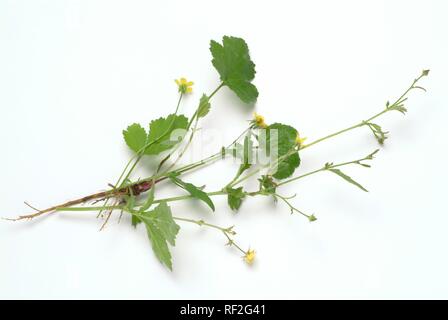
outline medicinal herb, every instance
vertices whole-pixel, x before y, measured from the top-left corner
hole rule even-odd
[[[228,244],[240,252],[244,261],[250,265],[255,261],[256,251],[250,248],[245,249],[236,243],[234,227],[221,227],[202,220],[196,220],[174,214],[169,204],[175,201],[187,201],[194,200],[208,208],[211,214],[216,211],[223,212],[223,208],[216,208],[212,198],[219,196],[226,197],[230,212],[244,211],[244,203],[254,197],[270,197],[273,201],[283,203],[290,211],[304,216],[311,222],[318,220],[315,216],[298,209],[291,201],[292,197],[281,194],[281,186],[321,172],[326,172],[336,175],[364,192],[368,190],[346,173],[345,169],[350,166],[370,167],[369,161],[373,159],[378,150],[358,159],[339,163],[328,162],[310,172],[298,172],[302,157],[306,157],[306,150],[316,144],[355,129],[366,127],[381,146],[390,136],[376,121],[382,116],[394,110],[404,114],[408,111],[404,105],[410,92],[415,89],[426,90],[417,84],[424,77],[428,75],[429,70],[424,70],[396,100],[389,102],[376,114],[347,128],[309,142],[299,132],[292,124],[269,123],[262,115],[255,113],[247,128],[228,146],[217,146],[215,153],[200,160],[187,164],[179,164],[195,137],[199,123],[206,120],[213,105],[212,98],[224,87],[229,87],[249,108],[256,102],[259,92],[253,82],[256,72],[246,42],[241,38],[224,36],[221,42],[211,40],[210,45],[212,64],[219,74],[220,80],[213,92],[201,94],[195,113],[187,116],[179,113],[183,99],[193,91],[194,83],[185,78],[175,79],[178,97],[175,112],[146,123],[129,124],[123,131],[124,141],[134,154],[114,184],[107,190],[45,209],[39,210],[28,204],[36,212],[10,220],[25,220],[60,211],[94,211],[104,220],[101,229],[106,225],[114,212],[130,215],[132,226],[144,225],[153,251],[158,260],[168,268],[172,270],[173,259],[169,248],[176,245],[176,239],[182,223],[191,223],[218,231],[224,236]],[[196,185],[188,181],[187,173],[204,168],[212,163],[230,157],[239,160],[239,165],[234,176],[221,189],[209,191],[206,185]],[[159,164],[151,176],[137,179],[133,174],[143,157],[154,157]],[[157,186],[162,183],[174,185],[185,193],[179,197],[157,198]],[[247,190],[243,183],[251,178],[259,180],[259,189]]]

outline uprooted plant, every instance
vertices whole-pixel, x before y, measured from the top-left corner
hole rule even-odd
[[[267,124],[262,116],[255,113],[247,128],[228,146],[222,147],[213,154],[198,161],[181,166],[180,161],[193,141],[199,124],[210,111],[212,98],[225,86],[234,92],[244,103],[252,104],[257,100],[258,90],[252,82],[255,75],[255,65],[250,59],[248,47],[242,38],[224,36],[221,44],[212,40],[210,44],[213,65],[220,75],[220,81],[214,91],[209,94],[203,94],[194,113],[189,117],[178,113],[184,97],[192,91],[193,82],[181,78],[176,81],[179,95],[174,113],[150,122],[148,131],[139,124],[135,123],[127,127],[123,132],[124,140],[134,154],[125,167],[116,182],[107,190],[42,210],[25,203],[37,212],[10,220],[20,220],[36,218],[43,215],[60,211],[94,211],[104,218],[101,229],[107,224],[114,211],[131,215],[132,225],[144,224],[155,255],[167,268],[172,269],[172,261],[169,245],[174,246],[180,227],[176,222],[191,223],[214,229],[223,234],[228,244],[241,252],[245,261],[251,265],[255,257],[255,251],[251,249],[244,249],[234,241],[235,232],[233,227],[221,227],[207,222],[173,215],[169,203],[175,201],[194,199],[200,200],[214,212],[215,206],[211,197],[226,196],[231,210],[235,211],[239,210],[243,201],[248,197],[267,196],[286,205],[292,213],[297,213],[304,216],[310,221],[315,221],[316,217],[296,208],[291,202],[291,198],[281,194],[279,190],[281,186],[324,171],[335,174],[363,191],[368,191],[340,169],[356,164],[366,168],[378,150],[358,159],[339,163],[329,162],[314,170],[293,176],[299,165],[302,151],[316,144],[355,129],[365,127],[371,131],[381,146],[389,136],[376,121],[381,116],[392,111],[397,111],[405,114],[407,110],[404,105],[409,93],[415,89],[426,90],[417,84],[424,77],[428,75],[429,70],[424,70],[400,96],[392,102],[387,102],[380,112],[351,126],[308,143],[293,126],[280,123]],[[238,158],[239,166],[234,177],[219,190],[212,191],[185,181],[184,177],[187,173],[228,157]],[[150,177],[134,179],[132,174],[143,157],[156,157],[159,165]],[[185,195],[160,199],[155,197],[156,185],[163,183],[169,183],[186,191]],[[242,184],[250,178],[258,178],[259,186],[257,190],[246,190]],[[103,204],[86,206],[88,202]]]

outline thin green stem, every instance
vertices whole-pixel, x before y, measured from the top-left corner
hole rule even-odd
[[[231,235],[235,235],[236,233],[237,232],[233,231],[233,226],[226,228],[224,228],[220,226],[208,223],[201,219],[202,220],[196,220],[187,218],[179,217],[174,217],[173,215],[173,219],[175,220],[192,223],[201,226],[205,226],[216,229],[222,232],[229,242],[227,243],[229,246],[233,246],[238,249],[238,250],[244,254],[247,252],[243,250],[231,237]]]
[[[175,172],[178,173],[183,173],[211,163],[223,157],[222,150],[205,158],[190,164],[175,169],[168,172],[166,172],[146,178],[140,180],[139,182],[149,181],[154,179],[155,180],[160,178],[165,177]],[[244,130],[235,140],[223,149],[226,151],[234,145],[250,128],[250,127]]]
[[[195,134],[199,120],[198,114],[200,106],[198,106],[198,107],[188,123],[187,129],[189,130],[194,120],[194,124],[195,123],[190,135],[189,139],[186,145],[182,151],[178,156],[174,162],[167,168],[163,174],[165,174],[174,167],[178,163],[185,153],[191,144]],[[213,96],[222,88],[224,84],[222,82],[208,97],[208,101],[210,101]],[[180,143],[179,143],[175,150],[177,150],[179,146],[180,148]],[[174,151],[170,153],[169,158],[174,152]]]
[[[391,111],[388,109],[384,109],[384,110],[378,113],[366,120],[347,128],[328,135],[318,139],[308,144],[301,146],[300,150],[306,149],[307,148],[318,143],[334,137],[344,133],[363,126],[367,123],[379,117],[389,111]]]
[[[209,101],[224,85],[224,83],[222,82],[208,97]]]
[[[278,187],[292,182],[303,178],[317,173],[320,172],[325,171],[339,167],[345,166],[353,164],[361,164],[361,161],[373,159],[373,155],[379,150],[376,150],[376,151],[366,157],[365,157],[361,159],[335,164],[327,164],[321,168],[316,170],[311,171],[296,177],[288,179],[278,183],[277,186]]]
[[[291,212],[291,213],[296,212],[304,216],[310,220],[312,219],[312,216],[305,213],[295,207],[289,202],[287,198],[282,196],[278,194],[275,194],[275,196],[279,198],[290,208]]]
[[[229,228],[220,227],[220,226],[208,223],[201,219],[202,220],[197,220],[186,218],[173,216],[173,219],[176,220],[193,223],[198,225],[201,226],[206,226],[212,228],[217,229],[223,232],[232,232],[233,234],[233,231],[231,231],[231,227]]]
[[[173,117],[173,119],[170,124],[168,128],[163,134],[153,141],[152,141],[148,143],[139,150],[137,154],[138,154],[137,158],[129,171],[123,180],[123,182],[127,181],[133,171],[141,159],[145,150],[152,145],[158,142],[166,136],[170,131],[175,121],[175,117]],[[177,115],[183,96],[183,93],[180,93],[178,101],[176,107],[174,115]]]
[[[232,183],[228,185],[228,187],[232,187],[239,184],[260,172],[262,170],[268,167],[272,167],[277,165],[282,161],[292,154],[297,151],[295,148],[291,149],[291,150],[274,161],[274,164],[269,163],[260,167],[253,171],[238,179]]]
[[[192,199],[194,198],[190,195],[185,195],[183,196],[171,197],[159,199],[154,200],[153,203],[170,202],[184,200],[188,199]],[[222,191],[215,191],[213,192],[208,192],[207,194],[208,196],[225,195],[226,193]]]
[[[304,145],[299,149],[301,150],[305,149],[320,142],[324,141],[344,133],[363,126],[375,119],[388,112],[394,110],[394,108],[404,102],[406,96],[411,90],[419,88],[419,89],[423,89],[423,88],[415,86],[418,81],[422,78],[428,74],[425,70],[418,78],[414,79],[413,83],[409,86],[399,98],[391,105],[386,107],[385,109],[366,120],[344,129],[328,135],[318,139],[310,143]]]
[[[220,83],[216,89],[208,96],[208,100],[210,101],[213,96],[224,86],[224,83]],[[195,112],[191,118],[188,124],[187,128],[189,129],[194,120],[197,118],[197,113],[198,115],[199,108],[197,108]]]

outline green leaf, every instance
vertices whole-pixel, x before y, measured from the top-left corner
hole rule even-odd
[[[251,61],[247,44],[243,39],[235,37],[224,36],[223,38],[222,45],[216,41],[212,40],[210,44],[210,50],[213,56],[212,63],[220,75],[220,79],[244,102],[249,103],[255,102],[258,96],[258,91],[256,87],[250,83],[254,78],[255,74],[255,64]]]
[[[147,134],[145,130],[140,124],[135,123],[129,126],[128,126],[126,130],[123,130],[123,133],[124,139],[126,143],[129,147],[132,150],[137,153],[145,146],[147,139]]]
[[[148,237],[150,240],[152,247],[154,253],[161,263],[167,266],[172,271],[172,258],[167,244],[160,231],[157,227],[150,223],[146,223],[146,226]]]
[[[271,194],[275,194],[277,185],[274,181],[271,176],[267,175],[262,175],[258,180],[260,183],[260,190],[261,190],[266,193]]]
[[[286,157],[277,163],[277,170],[273,173],[273,177],[277,179],[284,179],[289,177],[293,174],[295,170],[300,164],[300,159],[298,151],[296,151],[297,143],[296,145],[297,130],[290,126],[279,123],[275,123],[265,128],[265,134],[259,135],[260,139],[260,147],[266,149],[268,155],[270,155],[273,150],[277,149],[277,159],[271,159],[276,162],[280,158]],[[277,139],[274,139],[275,135]]]
[[[369,192],[364,187],[357,182],[355,181],[350,177],[342,172],[341,170],[337,169],[328,169],[332,172],[336,174],[348,182],[356,186],[362,190],[366,192]]]
[[[150,123],[150,128],[148,136],[147,144],[148,146],[144,153],[147,155],[155,155],[170,149],[180,141],[177,140],[173,141],[171,135],[175,130],[186,130],[188,125],[188,118],[182,115],[171,114],[166,118],[161,118],[154,120]]]
[[[147,215],[154,223],[161,232],[164,237],[170,245],[175,246],[175,239],[180,227],[177,225],[172,217],[171,209],[166,202],[162,202],[153,210],[148,212]]]
[[[203,94],[200,100],[199,106],[197,112],[197,117],[200,118],[204,117],[209,113],[211,106],[210,102],[209,104],[209,99],[207,95]]]
[[[168,242],[171,246],[175,246],[175,239],[180,228],[173,219],[170,207],[165,202],[161,202],[154,210],[145,212],[139,214],[139,218],[145,223],[148,235],[154,252],[157,258],[171,270],[172,270],[172,266],[171,255],[168,246]]]
[[[228,188],[226,189],[228,196],[228,204],[231,209],[237,211],[240,207],[242,203],[242,201],[245,197],[246,195],[242,187],[238,187],[240,188]]]
[[[377,140],[379,144],[383,145],[388,136],[387,136],[389,132],[385,131],[383,131],[382,127],[379,125],[374,123],[370,123],[366,122],[366,124],[370,129],[374,135]]]
[[[246,103],[250,103],[255,102],[259,94],[257,89],[256,86],[249,82],[243,80],[237,79],[230,79],[225,82],[225,84],[233,91],[234,91],[241,100]]]
[[[293,174],[295,170],[300,164],[300,160],[298,152],[295,152],[287,157],[282,161],[278,163],[276,172],[273,175],[274,178],[281,180],[281,179],[285,179],[289,177]]]
[[[190,183],[187,183],[181,180],[174,175],[170,175],[169,177],[173,183],[184,189],[188,192],[189,192],[192,197],[202,201],[208,205],[212,210],[213,211],[215,211],[215,207],[214,204],[210,198],[206,193],[196,186]]]

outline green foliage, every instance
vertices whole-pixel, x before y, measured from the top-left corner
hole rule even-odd
[[[126,143],[129,147],[132,150],[137,153],[145,147],[147,139],[147,134],[145,130],[140,124],[135,123],[129,126],[128,126],[126,130],[123,130],[123,133],[124,139]]]
[[[274,178],[281,180],[281,179],[285,179],[289,177],[294,173],[295,169],[299,167],[300,163],[300,158],[298,153],[297,151],[292,154],[288,156],[282,161],[280,161],[277,165],[277,170],[273,175]]]
[[[196,186],[190,183],[187,183],[183,181],[176,177],[176,175],[170,175],[169,177],[173,183],[189,192],[192,197],[202,201],[208,205],[212,210],[213,211],[215,211],[215,207],[214,204],[210,198],[206,193]]]
[[[374,135],[376,139],[380,145],[383,145],[385,140],[389,137],[387,136],[389,132],[385,131],[383,131],[380,125],[373,123],[366,122],[365,125],[367,125],[370,129]]]
[[[327,169],[330,171],[334,173],[342,178],[348,182],[356,186],[362,190],[366,192],[369,192],[363,186],[354,180],[349,176],[345,174],[340,170],[335,168],[330,168],[332,169]]]
[[[166,118],[161,118],[154,120],[150,123],[150,130],[148,136],[148,142],[149,146],[145,149],[145,154],[150,155],[155,155],[170,149],[180,141],[172,141],[171,133],[176,130],[186,130],[188,125],[188,118],[182,115],[171,114]]]
[[[125,130],[122,132],[126,143],[130,149],[139,154],[152,155],[156,155],[171,148],[179,142],[177,141],[172,141],[171,133],[172,134],[174,130],[186,130],[188,125],[188,118],[182,115],[171,114],[166,118],[160,118],[151,122],[149,128],[149,134],[147,134],[144,128],[139,124],[135,123],[131,125]]]
[[[274,181],[271,175],[262,175],[258,180],[260,183],[260,191],[261,191],[265,194],[270,194],[274,195],[276,192],[277,185]]]
[[[172,271],[172,266],[171,255],[167,244],[169,244],[174,247],[177,234],[180,228],[173,219],[170,207],[165,202],[161,202],[154,210],[145,212],[138,214],[139,219],[144,222],[146,227],[148,236],[155,254],[158,259]]]
[[[383,144],[389,134],[376,123],[376,119],[389,111],[395,110],[404,114],[408,111],[404,106],[408,93],[414,89],[426,90],[416,84],[420,79],[428,75],[429,70],[424,70],[421,74],[401,96],[391,104],[387,102],[385,108],[366,120],[303,145],[296,129],[282,123],[274,123],[266,127],[263,117],[256,114],[246,130],[227,148],[223,147],[220,152],[185,166],[176,166],[193,138],[199,119],[207,116],[211,108],[210,100],[224,85],[231,89],[243,102],[254,103],[258,96],[258,89],[251,83],[255,76],[255,65],[251,60],[246,42],[240,38],[224,36],[222,44],[212,40],[210,44],[213,65],[219,73],[222,82],[209,96],[203,93],[196,111],[190,121],[185,116],[177,114],[183,95],[192,91],[193,82],[187,81],[184,77],[176,81],[180,95],[175,113],[151,122],[147,131],[137,122],[123,130],[124,140],[131,150],[139,155],[129,161],[117,182],[109,190],[42,210],[32,208],[37,211],[33,214],[19,217],[17,220],[34,218],[40,215],[55,211],[83,211],[96,210],[100,212],[107,210],[106,218],[102,228],[108,221],[113,210],[120,210],[131,214],[133,226],[144,223],[154,253],[160,262],[171,270],[173,265],[169,246],[175,246],[176,238],[180,228],[174,220],[192,223],[217,230],[225,235],[228,245],[237,248],[242,254],[247,263],[252,263],[256,252],[252,249],[246,250],[235,243],[233,226],[225,228],[201,220],[195,220],[183,217],[174,217],[167,202],[194,198],[203,202],[215,212],[215,206],[209,196],[227,194],[227,201],[231,210],[235,211],[239,210],[246,196],[272,196],[275,201],[283,201],[289,208],[292,213],[296,212],[306,217],[311,222],[317,220],[313,214],[309,215],[295,207],[290,201],[295,195],[287,197],[277,193],[278,187],[320,172],[329,171],[362,190],[368,192],[363,186],[338,169],[349,165],[371,166],[363,161],[372,160],[378,149],[361,159],[337,164],[327,163],[322,167],[283,181],[276,181],[290,177],[300,165],[299,151],[354,129],[366,126],[370,129],[379,143]],[[242,160],[234,179],[218,191],[207,193],[202,188],[178,179],[180,174],[200,167],[226,156],[229,152],[236,158]],[[161,160],[157,169],[149,178],[133,182],[130,180],[131,174],[143,155],[158,155],[173,148],[180,140],[173,140],[173,132],[179,139],[184,139],[186,130],[191,128],[193,120],[195,121],[188,143],[166,171],[160,170],[164,164],[175,152],[171,152]],[[155,184],[169,179],[189,195],[154,200]],[[270,165],[271,171],[259,178],[259,190],[248,192],[237,186],[246,180],[257,175]],[[261,166],[242,176],[251,166],[256,148],[263,148],[270,160],[270,164]],[[74,206],[91,200],[106,200],[103,206]],[[142,202],[137,202],[137,196],[141,196],[148,190],[147,198]],[[154,203],[159,203],[156,207],[151,210]]]
[[[209,113],[211,106],[209,99],[207,95],[203,94],[200,100],[200,101],[197,113],[197,117],[200,118],[204,117]]]
[[[399,112],[405,115],[407,111],[407,109],[405,108],[403,103],[398,103],[391,105],[387,106],[387,109],[390,111],[394,110]]]
[[[279,162],[277,164],[277,169],[273,175],[274,178],[279,179],[284,179],[289,177],[294,173],[295,169],[299,167],[300,163],[300,158],[297,149],[296,139],[297,135],[297,130],[290,126],[279,123],[275,123],[265,128],[265,134],[260,135],[260,148],[267,148],[267,153],[271,154],[272,150],[277,149],[277,159],[273,159]]]
[[[210,42],[210,50],[213,56],[212,63],[218,72],[223,83],[236,93],[239,98],[244,102],[249,103],[255,102],[258,96],[258,90],[251,82],[255,76],[255,64],[251,61],[247,44],[243,39],[235,37],[224,36],[221,44],[213,40]]]
[[[226,190],[228,197],[228,204],[231,209],[235,211],[237,211],[240,207],[242,203],[242,201],[245,197],[246,195],[244,191],[243,192],[243,187],[238,187],[240,188],[227,188]]]

